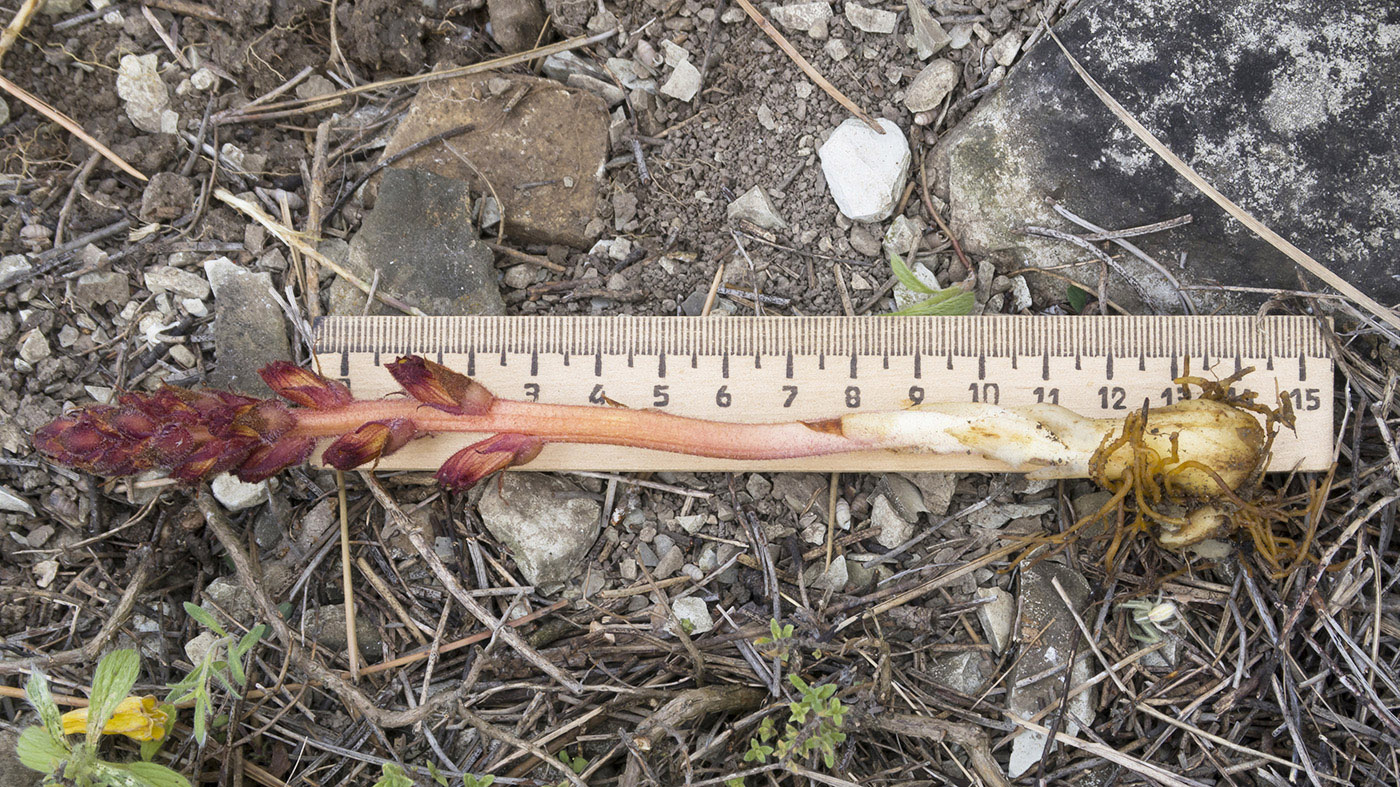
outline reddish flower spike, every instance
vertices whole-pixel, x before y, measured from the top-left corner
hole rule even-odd
[[[449,413],[468,415],[483,415],[489,409],[495,398],[485,387],[469,378],[446,367],[418,356],[404,356],[386,366],[387,370],[409,395],[423,403]]]
[[[448,459],[434,476],[441,484],[449,489],[467,489],[495,472],[530,462],[538,455],[544,443],[538,438],[517,434],[498,434],[460,450]]]

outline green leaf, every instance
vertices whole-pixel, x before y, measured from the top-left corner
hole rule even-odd
[[[189,780],[181,774],[166,766],[149,762],[134,762],[127,764],[119,765],[108,763],[108,765],[127,772],[148,787],[191,787]]]
[[[959,287],[950,287],[936,292],[930,298],[889,313],[896,316],[961,316],[969,314],[975,304],[975,299],[972,293],[963,290]]]
[[[1072,285],[1068,285],[1066,295],[1072,311],[1076,314],[1082,313],[1090,297],[1088,292],[1078,286]]]
[[[140,665],[139,655],[133,649],[121,649],[106,654],[99,662],[94,675],[86,733],[87,740],[91,745],[97,741],[103,728],[110,719],[118,704],[128,696],[138,677]]]
[[[770,620],[770,630],[773,640],[781,639],[781,628],[779,622],[775,617]]]
[[[17,757],[25,767],[45,773],[53,773],[61,762],[69,757],[71,752],[62,737],[55,739],[41,726],[28,726],[20,734],[16,748]]]
[[[836,689],[836,684],[826,684],[816,688],[815,690],[816,696],[820,699],[825,700],[831,697],[834,693]]]
[[[810,690],[808,684],[798,676],[794,674],[789,674],[788,677],[790,683],[799,691],[805,694]]]
[[[209,612],[200,606],[186,600],[183,604],[186,614],[202,625],[221,637],[228,636],[227,632]]]
[[[201,747],[205,744],[207,737],[207,721],[210,714],[209,698],[206,690],[196,690],[193,723],[193,728],[195,739]]]
[[[42,673],[36,671],[31,676],[25,687],[26,695],[29,702],[37,711],[48,735],[61,742],[64,738],[61,727],[61,714],[52,696],[47,679]]]
[[[414,782],[406,774],[402,767],[393,763],[384,763],[381,767],[381,777],[372,787],[414,787]]]
[[[937,291],[926,284],[917,277],[898,254],[890,254],[891,269],[899,282],[912,291],[925,294],[933,294]]]
[[[258,643],[266,632],[267,628],[266,624],[258,624],[252,628],[242,636],[233,650],[233,654],[240,659],[253,647]]]

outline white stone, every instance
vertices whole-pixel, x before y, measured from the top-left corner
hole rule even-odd
[[[828,22],[833,15],[830,5],[825,2],[790,3],[773,9],[770,16],[778,25],[793,31],[806,32],[814,37],[823,37]]]
[[[220,638],[211,631],[203,631],[184,645],[184,651],[192,664],[199,665],[216,645]]]
[[[195,367],[198,361],[196,357],[190,349],[182,344],[171,345],[168,351],[170,358],[181,366],[188,369]]]
[[[208,297],[211,290],[209,282],[203,277],[181,269],[168,266],[159,266],[146,270],[144,276],[145,286],[153,293],[168,292],[181,297],[203,299]]]
[[[778,230],[786,229],[789,225],[778,213],[765,189],[761,186],[755,186],[727,205],[727,216],[730,220],[743,219],[765,229]]]
[[[12,254],[0,257],[0,288],[7,287],[29,274],[33,268],[24,254]]]
[[[196,317],[204,317],[208,315],[208,308],[202,299],[194,298],[182,298],[180,302],[182,306],[189,315]]]
[[[678,619],[684,624],[689,624],[689,636],[695,636],[709,631],[714,628],[713,620],[704,599],[693,596],[688,596],[671,602],[672,609]]]
[[[949,60],[940,58],[926,65],[910,84],[905,93],[904,103],[911,112],[923,112],[935,109],[957,85],[960,78],[960,70],[958,65]]]
[[[721,22],[728,24],[734,24],[746,19],[746,13],[740,8],[734,7],[730,7],[720,16]]]
[[[661,48],[665,64],[668,66],[674,67],[680,63],[691,59],[691,53],[683,47],[669,40],[662,41]]]
[[[128,117],[137,128],[152,133],[172,133],[177,129],[166,130],[167,121],[164,116],[169,103],[169,93],[157,70],[158,61],[157,54],[140,55],[126,54],[120,60],[116,86],[119,97],[125,102],[125,110]]]
[[[993,588],[978,588],[974,596],[978,599],[993,599],[977,606],[977,615],[983,629],[995,652],[999,654],[1005,651],[1011,640],[1012,628],[1015,605],[1011,594],[1003,589]]]
[[[262,503],[268,498],[268,483],[264,481],[256,483],[246,483],[227,472],[215,477],[210,486],[216,499],[227,509],[232,512],[240,511]]]
[[[246,272],[244,268],[227,257],[222,256],[205,261],[203,265],[210,290],[217,299],[224,283]]]
[[[10,110],[7,102],[2,98],[0,98],[0,127],[8,123],[10,119]]]
[[[993,43],[988,52],[995,62],[1002,66],[1009,67],[1013,63],[1022,43],[1021,35],[1017,31],[1013,30],[1003,35]]]
[[[831,39],[823,48],[824,52],[833,60],[838,62],[843,60],[851,54],[848,46],[843,39]]]
[[[691,101],[701,89],[701,74],[689,60],[681,60],[675,67],[669,79],[660,88],[661,93],[685,102]]]
[[[81,337],[81,333],[73,325],[65,325],[58,333],[58,340],[61,347],[65,348],[72,347],[77,341]]]
[[[897,16],[894,12],[864,7],[857,3],[847,2],[845,6],[845,15],[847,19],[854,27],[865,32],[877,34],[889,34],[894,32]]]
[[[876,121],[886,133],[878,133],[860,120],[852,118],[842,123],[818,150],[822,170],[833,198],[843,215],[856,221],[879,222],[889,217],[897,204],[910,166],[910,149],[902,130],[892,121],[883,118]]]
[[[912,537],[913,526],[899,515],[887,498],[883,495],[879,495],[873,500],[871,516],[871,526],[879,531],[876,539],[879,544],[887,549],[895,549],[907,541]]]
[[[0,510],[25,514],[29,516],[35,516],[35,511],[30,503],[16,494],[6,487],[0,487]]]
[[[844,555],[839,555],[833,559],[829,567],[823,570],[821,561],[814,561],[812,568],[813,577],[809,581],[809,587],[818,590],[831,590],[837,592],[843,591],[849,579],[849,572]]]
[[[189,80],[192,87],[197,90],[204,91],[214,87],[217,82],[217,77],[209,68],[200,68],[191,75]]]
[[[1033,302],[1031,293],[1028,284],[1023,276],[1016,276],[1011,279],[1011,286],[1010,295],[1012,303],[1012,308],[1014,312],[1020,312],[1030,308]]]
[[[19,358],[31,364],[34,364],[51,356],[51,348],[42,331],[36,328],[25,334],[20,341],[18,351]]]
[[[949,43],[948,45],[951,49],[958,50],[965,48],[970,42],[973,34],[973,29],[971,25],[964,23],[955,25],[947,31],[949,36]]]

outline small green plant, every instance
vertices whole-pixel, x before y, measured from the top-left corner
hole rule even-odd
[[[194,715],[193,726],[195,739],[202,747],[206,742],[209,723],[213,712],[213,704],[210,693],[210,682],[216,680],[226,690],[237,697],[248,680],[243,665],[246,655],[259,642],[267,627],[259,623],[238,639],[227,632],[211,614],[196,604],[185,602],[184,607],[187,614],[217,637],[205,650],[198,663],[183,679],[168,687],[172,690],[166,701],[173,704],[184,702],[192,698],[194,702]]]
[[[576,775],[582,774],[588,767],[589,761],[581,755],[570,756],[566,750],[560,750],[558,753],[559,760],[568,767]],[[568,787],[570,783],[566,780],[555,783],[554,787]]]
[[[381,768],[381,776],[372,787],[415,787],[414,781],[406,774],[402,767],[394,763],[382,763]],[[445,780],[442,784],[446,784]]]
[[[793,624],[781,624],[775,619],[770,619],[770,636],[762,637],[755,640],[754,644],[768,656],[777,655],[781,662],[786,664],[789,656],[794,630]]]
[[[133,650],[118,650],[107,654],[98,663],[87,708],[60,714],[44,676],[36,671],[26,684],[26,697],[39,715],[42,724],[28,727],[21,732],[16,751],[20,763],[45,775],[44,785],[75,785],[81,787],[190,787],[190,782],[179,773],[163,765],[144,760],[126,763],[107,760],[99,752],[101,735],[122,735],[143,741],[162,740],[168,733],[172,717],[151,698],[130,695],[139,673],[139,655]],[[82,732],[83,738],[76,743],[70,742],[69,736]]]
[[[848,710],[835,695],[836,684],[811,685],[796,675],[788,674],[788,680],[800,694],[800,698],[788,704],[788,719],[780,736],[771,716],[763,718],[755,737],[751,738],[743,759],[745,764],[762,765],[774,756],[781,762],[792,758],[805,759],[815,754],[819,755],[827,769],[835,768],[837,749],[847,738],[842,728]],[[726,787],[743,787],[745,781],[741,776],[726,780]]]
[[[931,296],[890,313],[894,315],[913,316],[939,315],[944,316],[960,316],[970,314],[975,303],[973,294],[959,287],[935,289],[926,284],[916,276],[899,255],[891,253],[890,262],[893,273],[902,284],[913,292]]]

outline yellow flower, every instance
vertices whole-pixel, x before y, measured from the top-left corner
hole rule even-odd
[[[157,706],[155,698],[151,696],[142,697],[128,696],[117,705],[115,711],[102,730],[102,734],[120,734],[142,741],[162,740],[166,732],[167,714]],[[62,731],[66,735],[85,732],[88,719],[88,708],[81,708],[61,714]]]

